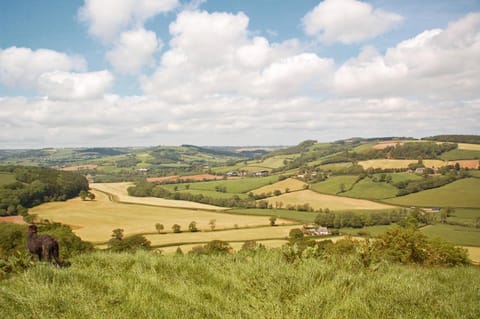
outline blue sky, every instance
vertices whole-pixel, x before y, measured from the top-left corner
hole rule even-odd
[[[306,139],[328,141],[355,136],[424,136],[438,134],[480,134],[480,0],[437,1],[379,0],[374,1],[342,0],[313,1],[245,0],[186,1],[174,0],[53,0],[47,1],[17,0],[0,2],[0,148],[198,144],[203,145],[278,145],[295,144]]]

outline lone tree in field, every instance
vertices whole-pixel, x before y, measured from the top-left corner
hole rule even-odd
[[[181,231],[181,226],[177,224],[174,224],[172,227],[173,232],[176,233],[180,233]]]
[[[156,223],[155,227],[157,231],[159,234],[163,232],[162,231],[164,230],[164,225],[159,223]]]
[[[193,221],[189,224],[188,228],[189,227],[190,232],[196,232],[198,231],[197,224],[195,221]]]
[[[80,197],[82,201],[85,201],[86,197],[87,199],[88,194],[85,190],[81,190],[79,194],[79,198]]]
[[[276,224],[277,217],[276,216],[272,216],[269,218],[270,224],[271,226],[275,226]]]
[[[212,231],[214,231],[216,226],[216,221],[217,220],[214,219],[210,220],[209,224]]]
[[[93,192],[89,192],[88,191],[87,196],[89,200],[94,200],[95,198],[95,194],[91,193]]]
[[[119,228],[118,229],[114,229],[111,236],[113,240],[122,240],[124,236],[123,231],[124,233],[124,230]]]

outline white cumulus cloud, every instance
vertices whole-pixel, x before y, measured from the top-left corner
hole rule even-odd
[[[39,87],[42,92],[47,95],[49,99],[56,100],[82,100],[95,99],[103,96],[113,83],[113,75],[108,71],[104,70],[104,71],[80,73],[76,73],[57,71],[42,74],[39,79]]]
[[[112,50],[108,51],[106,55],[107,59],[118,72],[129,74],[135,74],[141,71],[142,67],[154,65],[154,61],[153,54],[160,49],[162,43],[157,38],[154,32],[141,28],[133,30],[127,31],[121,34],[119,39]]]
[[[179,4],[179,0],[85,0],[84,5],[80,8],[79,13],[80,19],[88,24],[90,33],[108,43],[112,41],[119,33],[126,29],[140,27],[143,25],[146,20],[159,14],[168,12],[176,8]]]
[[[14,47],[4,49],[0,49],[0,83],[12,87],[21,87],[32,88],[36,87],[38,79],[44,72],[61,71],[82,71],[86,69],[86,62],[82,57],[74,55],[70,55],[52,50],[44,49],[33,50],[29,48],[19,47]]]
[[[397,14],[385,11],[381,9],[375,9],[369,4],[361,1],[353,0],[325,0],[319,4],[311,11],[306,14],[303,19],[303,24],[305,32],[309,35],[314,36],[318,36],[321,41],[325,43],[330,43],[339,42],[345,44],[350,44],[373,38],[390,30],[403,21],[403,17]]]
[[[324,88],[326,80],[333,74],[334,64],[333,60],[320,58],[315,53],[303,53],[297,41],[288,41],[280,43],[270,43],[263,37],[251,37],[248,28],[249,19],[245,14],[217,13],[190,11],[181,13],[170,26],[172,37],[169,50],[163,54],[158,68],[152,76],[143,80],[143,89],[147,94],[156,95],[171,101],[189,102],[201,98],[218,95],[238,95],[267,97],[272,96],[291,96],[304,91],[308,86],[317,90]]]
[[[337,93],[353,96],[413,96],[427,98],[468,98],[477,97],[480,90],[480,12],[466,16],[448,25],[445,30],[439,29],[425,31],[413,38],[401,42],[396,46],[387,50],[384,56],[372,48],[365,48],[358,57],[351,59],[339,68],[335,75],[335,86]]]

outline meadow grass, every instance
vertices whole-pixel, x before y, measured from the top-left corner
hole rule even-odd
[[[476,222],[480,217],[480,209],[467,209],[457,208],[454,213],[450,215],[447,219],[448,222],[452,222],[465,224],[474,226],[475,224],[476,226]]]
[[[476,178],[465,178],[446,185],[441,187],[422,191],[422,192],[410,194],[405,196],[384,200],[384,202],[396,205],[421,206],[426,207],[458,207],[469,208],[480,207],[480,179]]]
[[[0,186],[6,185],[7,184],[14,183],[16,180],[15,175],[11,173],[1,172],[0,173]]]
[[[476,159],[480,158],[480,150],[475,150],[459,149],[455,149],[448,152],[442,154],[440,157],[445,160],[457,160]]]
[[[344,175],[340,176],[335,176],[331,177],[324,181],[312,184],[310,187],[313,190],[318,192],[323,193],[334,195],[340,192],[342,183],[344,185],[344,189],[346,190],[350,189],[354,182],[357,180],[358,176],[348,175]]]
[[[398,192],[397,188],[390,184],[381,182],[375,182],[368,178],[364,178],[359,182],[354,185],[353,189],[340,194],[338,195],[355,198],[372,199],[383,199],[388,198],[395,197]]]
[[[223,187],[226,189],[226,193],[232,194],[236,194],[247,193],[257,188],[267,185],[272,184],[278,181],[278,176],[274,176],[261,177],[243,178],[222,180],[190,183],[168,184],[163,185],[161,186],[173,192],[175,186],[177,186],[179,190],[185,191],[187,184],[190,190],[203,191],[210,191],[215,192],[217,187]]]
[[[373,226],[368,226],[361,228],[340,228],[339,230],[340,234],[345,235],[358,236],[362,236],[363,234],[367,234],[370,236],[375,237],[386,232],[386,231],[390,229],[399,226],[393,225],[377,225]]]
[[[331,195],[321,194],[311,190],[304,190],[300,191],[283,194],[282,195],[266,199],[274,208],[277,201],[278,202],[282,202],[284,209],[290,205],[302,205],[307,203],[315,210],[328,208],[332,210],[376,210],[392,208],[392,206],[361,199],[356,199]]]
[[[305,182],[292,178],[287,178],[287,179],[277,182],[273,184],[261,187],[257,189],[252,190],[252,193],[257,194],[263,194],[272,193],[276,190],[280,191],[284,194],[288,188],[289,191],[295,191],[304,189],[307,185]]]
[[[421,175],[405,172],[402,172],[398,173],[386,173],[386,175],[391,177],[392,183],[396,183],[405,181],[414,180],[421,180],[423,177]],[[384,173],[377,173],[379,174],[374,174],[375,177],[380,178],[380,176]]]
[[[456,245],[469,246],[480,246],[480,228],[457,226],[458,225],[440,224],[434,224],[436,225],[431,225],[421,228],[421,231],[428,236],[434,238],[439,238],[446,241],[450,242]]]
[[[238,227],[265,226],[269,225],[268,218],[257,216],[245,216],[190,209],[174,208],[120,203],[109,201],[107,194],[95,192],[96,200],[92,201],[83,201],[77,198],[63,202],[57,202],[45,203],[30,210],[30,214],[36,214],[38,219],[46,219],[50,221],[59,222],[71,226],[74,232],[84,240],[94,242],[103,242],[109,240],[113,229],[119,228],[124,229],[126,235],[142,233],[155,233],[155,223],[160,223],[164,225],[165,231],[170,232],[173,224],[179,224],[183,230],[187,230],[191,221],[197,222],[197,226],[200,230],[209,229],[208,223],[212,220],[216,220],[216,229],[221,229]],[[289,223],[287,221],[278,220],[278,223]]]
[[[312,318],[336,319],[341,318],[374,319],[378,318],[475,319],[480,318],[480,306],[478,299],[480,288],[480,269],[476,267],[436,268],[409,267],[396,265],[380,264],[372,268],[364,268],[357,259],[347,257],[337,258],[311,258],[288,264],[278,251],[265,251],[253,255],[185,256],[171,255],[160,256],[154,253],[120,254],[100,252],[78,256],[71,259],[72,267],[61,269],[39,264],[22,273],[0,283],[0,318],[93,318],[223,318],[291,318],[295,319]]]

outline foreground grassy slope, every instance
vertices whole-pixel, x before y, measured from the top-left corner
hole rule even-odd
[[[444,207],[462,207],[466,208],[471,207],[480,207],[480,179],[476,178],[467,178],[449,184],[442,187],[423,191],[418,193],[414,193],[406,196],[385,200],[385,202],[398,205],[402,205]]]
[[[480,305],[477,300],[480,287],[480,269],[473,267],[462,267],[449,269],[409,267],[384,264],[375,268],[364,268],[352,259],[307,259],[297,263],[286,263],[279,253],[272,251],[248,257],[234,255],[202,257],[186,256],[159,256],[150,253],[124,254],[97,253],[73,258],[71,268],[59,269],[42,265],[35,266],[22,274],[0,283],[0,318],[7,318],[181,318],[326,318],[433,318],[437,319],[468,318],[475,319],[480,317]]]

